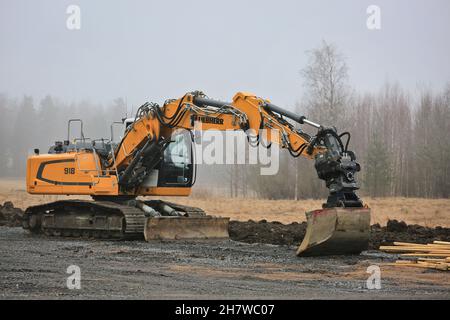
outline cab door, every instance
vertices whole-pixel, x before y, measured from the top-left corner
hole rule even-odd
[[[193,161],[192,142],[190,133],[186,130],[179,130],[174,134],[172,136],[172,141],[164,151],[163,158],[160,165],[158,179],[158,187],[189,187],[193,184],[194,166]]]

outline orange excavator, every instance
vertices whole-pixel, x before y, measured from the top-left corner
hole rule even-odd
[[[46,154],[41,154],[37,148],[27,161],[27,190],[30,194],[53,195],[89,195],[93,200],[62,200],[26,208],[22,227],[34,233],[44,233],[50,236],[109,238],[138,238],[144,236],[147,241],[162,239],[212,239],[228,237],[228,218],[208,216],[203,210],[157,199],[146,200],[145,196],[188,196],[195,181],[196,165],[193,154],[194,130],[239,130],[245,132],[250,142],[270,147],[271,143],[275,143],[295,157],[301,156],[314,160],[318,177],[324,180],[329,191],[329,196],[322,209],[307,213],[307,229],[305,237],[297,251],[297,255],[358,254],[367,247],[369,237],[370,209],[364,205],[355,192],[358,188],[355,176],[360,169],[354,153],[348,149],[350,134],[346,132],[338,134],[334,127],[325,127],[275,105],[267,100],[245,92],[238,92],[230,103],[211,99],[199,91],[186,93],[182,98],[167,100],[162,107],[155,103],[145,103],[137,110],[135,118],[124,120],[124,136],[116,143],[113,138],[92,140],[84,136],[82,120],[78,119],[69,120],[67,140],[55,143]],[[75,122],[80,122],[80,137],[71,140],[70,129]],[[315,135],[310,135],[293,125],[310,125],[318,130]],[[264,142],[262,131],[266,133]]]

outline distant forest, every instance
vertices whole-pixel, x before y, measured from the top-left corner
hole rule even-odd
[[[361,194],[370,196],[441,197],[449,198],[450,194],[450,83],[444,84],[441,90],[422,89],[418,92],[407,92],[398,84],[387,83],[374,93],[358,93],[349,84],[346,60],[333,45],[323,42],[321,46],[308,53],[310,61],[300,73],[304,83],[304,99],[294,107],[296,112],[324,125],[335,125],[340,132],[349,131],[352,135],[349,149],[354,151],[363,169],[358,177],[361,187]],[[92,138],[109,137],[111,123],[125,116],[126,105],[124,99],[118,98],[102,105],[81,100],[71,104],[51,95],[39,100],[27,95],[19,98],[10,97],[5,93],[0,95],[0,177],[19,177],[25,175],[27,155],[36,147],[45,152],[54,141],[66,139],[68,118],[83,118],[86,136]],[[208,185],[208,191],[235,197],[255,197],[275,199],[323,198],[326,194],[324,183],[318,179],[312,161],[301,158],[294,159],[286,152],[281,152],[280,171],[276,176],[260,176],[257,165],[226,165],[200,166],[198,188]]]

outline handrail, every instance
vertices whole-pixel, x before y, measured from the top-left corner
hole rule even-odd
[[[70,141],[70,133],[71,123],[74,122],[80,122],[81,135],[81,139],[84,141],[85,139],[83,129],[83,121],[80,119],[70,119],[68,122],[68,132],[67,141]]]

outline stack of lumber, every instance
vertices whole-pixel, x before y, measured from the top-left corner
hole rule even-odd
[[[406,260],[398,260],[392,265],[413,267],[430,268],[439,270],[450,271],[450,242],[440,241],[435,241],[430,244],[421,244],[401,242],[394,242],[393,246],[380,246],[380,250],[385,252],[401,254],[401,257]]]

